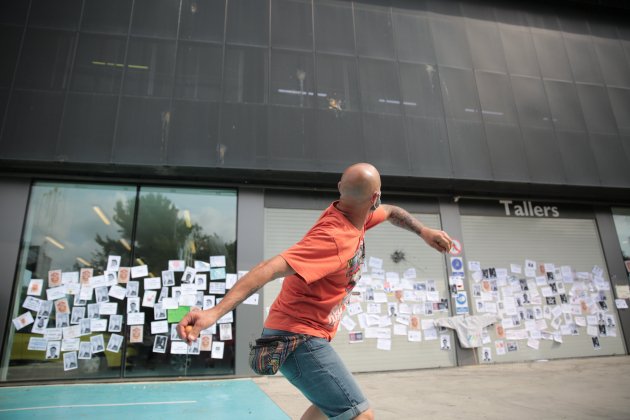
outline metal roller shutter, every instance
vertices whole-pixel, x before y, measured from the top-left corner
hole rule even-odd
[[[525,260],[534,260],[537,264],[548,263],[554,264],[557,269],[563,266],[570,266],[574,273],[581,272],[591,273],[595,265],[602,268],[604,280],[610,284],[595,221],[590,219],[534,218],[493,217],[465,215],[462,219],[462,230],[467,261],[478,261],[482,268],[506,268],[510,274],[510,264],[518,264],[524,267]],[[589,356],[601,356],[625,353],[622,334],[611,291],[605,291],[608,308],[604,313],[613,317],[616,328],[616,337],[599,337],[600,349],[595,349],[586,327],[578,327],[578,335],[562,335],[562,343],[541,339],[538,350],[527,346],[527,340],[502,340],[517,342],[518,350],[497,356],[495,344],[498,339],[495,328],[489,327],[491,343],[485,345],[491,349],[493,362],[509,362],[531,360]],[[537,287],[542,299],[541,305],[523,305],[524,309],[532,309],[536,306],[540,306],[543,311],[546,305],[553,309],[555,305],[547,305],[541,291],[541,287]],[[564,282],[565,293],[570,298],[574,292],[574,284]],[[468,271],[468,287],[472,294],[474,281]],[[570,314],[573,321],[578,317],[597,314],[592,313]],[[545,331],[557,331],[552,326],[551,319],[546,319],[548,327]],[[475,297],[472,297],[471,305],[476,313]],[[512,274],[520,278],[525,278],[523,267],[523,274]],[[597,291],[589,290],[587,295],[592,296]],[[522,323],[513,329],[524,329]],[[562,314],[562,325],[567,323]],[[478,354],[482,361],[482,353],[480,348]]]
[[[350,344],[347,330],[341,326],[332,344],[352,372],[382,371],[447,366],[454,366],[456,362],[453,337],[449,331],[439,333],[451,336],[451,350],[441,350],[439,340],[424,341],[424,333],[422,342],[409,342],[406,336],[392,335],[391,351],[380,350],[376,348],[376,339],[365,338],[363,342]],[[434,279],[440,298],[447,298],[447,284],[444,257],[424,244],[422,240],[413,234],[384,222],[366,233],[366,263],[371,256],[383,258],[383,270],[397,272],[402,276],[405,270],[412,267],[416,269],[418,281]],[[318,210],[274,209],[267,208],[265,212],[265,258],[270,258],[300,240],[322,212]],[[265,285],[264,300],[265,310],[269,307],[279,292],[281,285],[280,280]],[[428,227],[440,227],[439,216],[432,214],[413,214]],[[404,251],[405,259],[396,264],[389,256],[396,251]],[[430,316],[421,316],[422,320],[449,316],[449,312],[436,312]],[[388,302],[396,302],[393,293],[388,293]],[[382,312],[387,313],[387,304],[382,304]],[[362,302],[362,310],[366,312],[366,303]],[[358,324],[357,315],[351,318]],[[360,330],[357,324],[355,331]]]

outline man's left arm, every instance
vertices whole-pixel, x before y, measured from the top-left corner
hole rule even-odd
[[[452,240],[447,233],[443,231],[426,227],[418,220],[405,210],[397,206],[383,204],[382,207],[387,216],[386,219],[387,220],[394,225],[415,233],[419,236],[430,246],[440,252],[449,252],[452,246]]]

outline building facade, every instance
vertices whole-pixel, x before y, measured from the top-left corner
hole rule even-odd
[[[382,173],[384,202],[404,206],[427,225],[446,230],[459,244],[449,257],[436,254],[408,233],[383,224],[368,233],[363,281],[353,293],[334,344],[353,371],[374,371],[628,353],[630,318],[623,304],[630,296],[630,22],[627,8],[560,1],[545,4],[482,1],[200,0],[28,0],[0,5],[0,30],[5,56],[0,65],[0,183],[2,226],[0,285],[1,380],[6,382],[120,379],[251,374],[247,366],[248,343],[259,335],[265,315],[282,282],[275,281],[204,334],[197,347],[186,348],[171,328],[190,306],[212,307],[244,272],[299,240],[324,208],[335,199],[336,182],[345,167],[360,160],[373,163]],[[450,328],[437,327],[465,314],[495,321],[484,330],[474,331],[472,349]]]

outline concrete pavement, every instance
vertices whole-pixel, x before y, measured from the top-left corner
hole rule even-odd
[[[375,411],[376,419],[499,419],[503,420],[584,419],[630,419],[630,356],[583,358],[508,364],[501,364],[379,373],[356,374],[357,379]],[[282,376],[270,377],[260,377],[253,380],[292,418],[298,419],[310,403]]]

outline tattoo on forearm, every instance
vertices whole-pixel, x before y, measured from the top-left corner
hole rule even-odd
[[[392,206],[392,209],[388,220],[394,225],[405,229],[415,233],[421,236],[422,230],[425,227],[419,221],[412,216],[406,211],[400,208]]]

